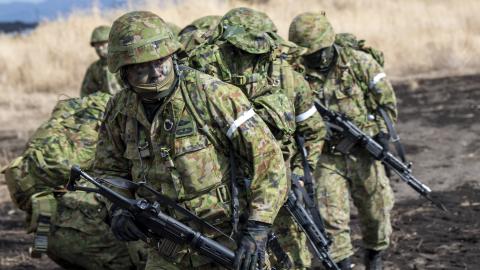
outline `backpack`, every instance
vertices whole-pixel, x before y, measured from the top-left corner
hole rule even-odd
[[[377,49],[365,45],[366,41],[362,39],[358,39],[354,34],[348,33],[338,33],[335,37],[335,44],[342,47],[346,47],[361,51],[366,53],[372,56],[377,63],[382,67],[384,67],[384,56],[383,52]]]
[[[77,164],[84,168],[89,168],[94,158],[99,128],[107,102],[111,98],[109,94],[98,92],[83,98],[75,98],[58,101],[49,119],[40,126],[31,137],[22,156],[16,158],[3,170],[11,197],[16,206],[25,211],[31,212],[31,198],[39,197],[34,194],[45,194],[52,191],[56,188],[65,184],[69,177],[71,165]]]
[[[270,58],[274,59],[270,67],[268,76],[274,83],[274,85],[269,85],[253,95],[248,97],[253,106],[255,111],[271,129],[278,141],[288,141],[295,131],[294,112],[294,105],[284,92],[285,89],[293,89],[294,81],[293,74],[287,70],[285,65],[289,65],[287,61],[282,58],[282,52],[278,51],[271,52]],[[211,75],[216,73],[220,80],[237,85],[242,81],[248,82],[254,79],[262,79],[266,76],[257,73],[248,78],[243,76],[239,76],[233,77],[230,73],[226,64],[221,55],[219,46],[216,44],[211,44],[195,49],[189,60],[190,66]],[[286,49],[285,45],[282,49]]]

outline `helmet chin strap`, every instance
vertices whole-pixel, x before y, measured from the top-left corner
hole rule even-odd
[[[143,102],[150,103],[154,103],[159,101],[165,97],[172,93],[173,90],[177,87],[179,79],[179,70],[176,57],[175,54],[172,58],[173,69],[171,73],[172,74],[170,78],[168,83],[164,84],[163,87],[165,87],[169,84],[168,88],[162,88],[164,89],[156,92],[147,93],[143,92],[144,93],[138,93],[140,92],[136,91],[135,87],[131,87],[132,90],[137,93],[137,95],[141,98]]]
[[[167,76],[162,82],[155,84],[149,84],[133,85],[128,81],[125,69],[123,67],[120,71],[120,76],[122,80],[128,87],[128,89],[136,93],[143,102],[152,103],[158,102],[158,101],[167,96],[175,89],[178,84],[179,70],[176,55],[172,55],[172,69]]]

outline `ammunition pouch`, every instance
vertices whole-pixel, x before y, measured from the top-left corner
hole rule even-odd
[[[45,191],[34,194],[31,198],[32,208],[32,213],[29,226],[28,225],[27,232],[29,233],[34,232],[34,239],[33,246],[29,250],[30,255],[35,258],[39,258],[42,254],[47,252],[48,246],[48,238],[50,234],[51,230],[51,225],[52,221],[56,218],[57,206],[57,201],[51,191]]]

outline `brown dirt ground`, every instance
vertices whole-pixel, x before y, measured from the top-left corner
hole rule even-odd
[[[480,176],[480,123],[477,119],[480,115],[480,75],[470,75],[429,79],[413,79],[396,82],[395,87],[399,101],[400,112],[398,130],[407,150],[407,157],[414,163],[414,175],[435,190],[435,196],[441,200],[450,211],[446,213],[440,212],[422,199],[396,177],[391,178],[397,201],[392,214],[394,233],[392,239],[392,246],[386,254],[386,269],[477,269],[480,264]],[[40,260],[30,258],[27,251],[33,236],[24,234],[23,213],[15,209],[9,199],[4,179],[0,177],[0,269],[59,269],[48,257]],[[0,166],[20,153],[29,135],[28,131],[5,130],[0,128]],[[361,261],[362,252],[358,216],[354,213],[352,219],[354,245],[357,247],[354,259],[355,269],[363,269]]]

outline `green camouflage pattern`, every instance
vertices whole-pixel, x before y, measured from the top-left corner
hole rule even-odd
[[[362,234],[365,247],[377,250],[382,250],[388,247],[391,233],[390,214],[394,201],[390,185],[384,169],[380,162],[376,162],[365,153],[354,153],[348,157],[332,150],[332,146],[338,143],[339,138],[331,137],[327,142],[315,172],[315,179],[318,186],[317,192],[321,213],[326,225],[327,232],[333,236],[333,245],[331,249],[331,255],[335,261],[339,261],[353,254],[350,236],[349,222],[350,220],[349,193],[355,205],[359,210],[359,216],[362,226]],[[331,110],[343,113],[368,135],[374,136],[380,132],[387,132],[386,124],[377,109],[380,105],[386,110],[392,120],[396,121],[397,114],[395,93],[381,66],[367,53],[348,47],[342,47],[334,45],[336,52],[336,59],[332,67],[326,73],[303,66],[306,78],[319,100]]]
[[[356,50],[359,50],[371,55],[383,69],[384,65],[384,55],[382,51],[376,49],[369,46],[366,46],[366,41],[362,39],[358,39],[354,34],[348,33],[339,33],[335,35],[335,44],[342,47],[348,47],[352,48]]]
[[[253,54],[261,54],[266,53],[273,49],[274,45],[274,38],[280,38],[276,33],[277,29],[273,21],[269,18],[267,14],[248,8],[241,7],[232,9],[223,16],[220,22],[220,25],[222,33],[220,39],[226,41],[240,49]]]
[[[177,25],[171,22],[166,22],[172,33],[176,36],[178,36],[182,28],[181,28]]]
[[[159,59],[171,55],[180,49],[181,45],[166,23],[159,17],[152,12],[142,11],[135,11],[124,14],[114,21],[109,39],[108,56],[108,67],[111,73],[117,72],[122,66],[147,62]]]
[[[111,27],[106,25],[101,25],[103,26],[99,26],[94,29],[91,35],[90,42],[90,43],[92,47],[95,43],[99,43],[108,42],[109,34]]]
[[[29,174],[36,179],[41,179],[48,187],[55,187],[63,185],[70,174],[70,169],[72,165],[77,164],[87,169],[91,166],[96,148],[98,129],[100,125],[107,102],[111,96],[104,93],[96,93],[82,99],[76,98],[59,101],[53,111],[50,119],[39,127],[32,136],[27,144],[27,148],[23,156],[29,158]]]
[[[329,109],[344,113],[358,126],[364,131],[372,137],[381,131],[388,133],[385,122],[379,113],[377,112],[378,106],[382,106],[387,112],[392,120],[396,121],[397,115],[395,94],[392,86],[385,74],[383,68],[368,54],[348,47],[344,48],[335,46],[338,56],[336,62],[326,75],[318,71],[304,67],[306,78],[312,89],[316,92],[317,96]]]
[[[91,167],[94,156],[99,126],[108,100],[110,95],[103,93],[97,93],[82,99],[76,98],[59,101],[53,111],[50,118],[37,129],[30,139],[23,154],[14,160],[5,170],[5,177],[12,201],[21,209],[27,212],[26,220],[28,232],[36,232],[39,225],[37,219],[39,214],[51,216],[47,255],[65,268],[100,269],[130,269],[134,266],[130,261],[126,244],[116,240],[105,223],[107,213],[105,205],[92,193],[79,192],[67,193],[59,191],[68,180],[71,166],[76,163],[87,169]],[[36,203],[41,195],[55,201],[49,203],[55,206],[46,213],[42,205]],[[81,185],[88,185],[85,181]],[[54,197],[52,193],[59,195]]]
[[[292,141],[292,134],[296,131],[303,134],[306,140],[306,147],[309,154],[308,159],[310,165],[314,170],[323,145],[323,139],[326,132],[323,122],[318,113],[314,113],[302,121],[295,121],[296,117],[312,109],[313,93],[301,74],[295,72],[288,62],[283,60],[285,56],[297,48],[294,44],[284,42],[282,38],[272,39],[274,46],[268,49],[267,53],[261,56],[257,55],[258,50],[251,54],[247,53],[240,55],[232,50],[230,46],[220,38],[216,40],[214,44],[203,44],[191,52],[189,62],[191,66],[219,78],[223,81],[239,86],[254,105],[257,112],[269,126],[282,147],[289,172],[292,171],[299,175],[303,175],[303,168],[300,153],[296,151]],[[303,269],[310,266],[311,256],[308,250],[305,236],[291,218],[287,211],[281,210],[275,221],[273,228],[278,234],[282,245],[295,265],[295,269]],[[238,22],[245,24],[244,29],[257,29],[261,35],[266,34],[261,32],[263,25],[257,24],[258,20],[242,20],[240,12]],[[247,9],[250,18],[255,18],[254,11]],[[276,262],[272,257],[273,266]],[[279,136],[278,130],[283,130]],[[274,28],[269,26],[268,30]]]
[[[309,48],[304,54],[311,54],[321,49],[332,46],[335,40],[335,33],[332,26],[326,17],[325,14],[321,13],[306,12],[298,15],[294,18],[289,28],[289,40],[302,47]]]
[[[94,167],[96,176],[122,177],[136,182],[144,181],[167,196],[184,205],[201,218],[223,229],[229,235],[230,219],[230,196],[228,190],[230,178],[229,148],[236,153],[240,168],[245,168],[252,180],[250,187],[244,195],[242,207],[250,220],[268,223],[272,223],[285,200],[287,189],[287,180],[281,150],[265,123],[256,115],[252,116],[229,136],[227,133],[233,122],[253,107],[240,89],[207,75],[186,67],[180,67],[179,84],[166,99],[151,122],[147,120],[142,103],[135,92],[125,89],[112,98],[108,106],[104,123],[101,128]],[[158,252],[150,251],[146,269],[150,269],[159,261],[170,261],[160,269],[173,269],[190,262],[192,267],[210,264],[209,260],[191,252],[187,247],[181,247],[175,258],[163,258]],[[151,195],[140,191],[135,196],[151,199]],[[215,232],[205,232],[212,237],[219,237]]]
[[[280,246],[284,249],[293,265],[290,269],[295,270],[299,270],[310,269],[312,260],[313,258],[308,248],[308,241],[306,236],[301,229],[295,222],[286,208],[282,208],[279,213],[275,221],[273,229],[278,239]],[[269,254],[269,258],[271,265],[278,269],[283,269],[273,254]]]
[[[91,64],[87,70],[83,80],[80,93],[80,97],[84,97],[93,93],[98,92],[102,92],[107,93],[113,95],[120,91],[124,87],[121,79],[119,73],[111,73],[108,69],[107,63],[106,59],[99,59]]]
[[[205,16],[197,19],[182,29],[178,35],[180,43],[183,45],[183,51],[187,54],[199,45],[206,41],[207,36],[206,36],[209,31],[213,31],[216,29],[221,17],[219,16],[209,15],[211,16]]]
[[[355,206],[358,210],[364,248],[375,250],[385,250],[389,245],[392,231],[390,215],[394,202],[394,196],[383,165],[378,161],[373,160],[367,153],[354,153],[354,157],[348,158],[341,155],[324,152],[320,159],[319,166],[315,172],[315,178],[317,185],[317,193],[319,209],[324,221],[326,230],[332,238],[333,243],[329,250],[333,260],[337,262],[353,255],[354,251],[351,243],[350,228],[350,195]]]
[[[222,17],[217,15],[209,15],[197,19],[195,20],[184,28],[185,31],[189,26],[193,26],[196,30],[209,30],[216,27],[220,21]]]
[[[48,246],[47,255],[62,266],[68,269],[75,268],[90,269],[94,270],[99,269],[136,269],[130,258],[126,243],[116,240],[105,221],[107,218],[107,210],[104,204],[95,198],[94,193],[76,192],[72,192],[64,195],[57,200],[58,204],[57,218],[52,223],[54,229],[51,232],[48,239]]]

